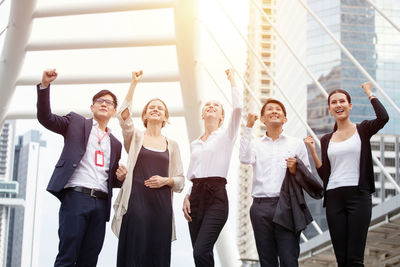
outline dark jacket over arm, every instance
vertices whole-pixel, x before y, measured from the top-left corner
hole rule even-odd
[[[292,175],[287,169],[280,193],[280,196],[274,216],[273,221],[274,222],[291,231],[296,233],[305,229],[307,225],[313,221],[313,219],[305,201],[303,191],[304,190],[312,197],[316,199],[321,199],[323,190],[322,186],[307,168],[301,160],[297,158],[297,167],[296,174]]]

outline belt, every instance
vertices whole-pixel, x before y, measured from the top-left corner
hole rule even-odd
[[[108,198],[108,194],[102,191],[94,189],[91,189],[79,186],[75,186],[77,187],[72,187],[66,188],[66,190],[70,190],[87,194],[94,198],[106,199]]]
[[[195,185],[204,184],[206,183],[218,185],[223,185],[227,184],[227,182],[226,178],[222,177],[206,177],[204,178],[194,178],[191,180],[194,186]]]
[[[254,199],[253,197],[253,202],[259,203],[270,202],[277,202],[279,201],[279,197],[259,197],[261,198],[256,197]]]

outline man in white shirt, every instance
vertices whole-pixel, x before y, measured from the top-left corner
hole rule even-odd
[[[253,184],[252,191],[253,203],[250,209],[250,215],[261,266],[282,266],[298,266],[299,244],[300,232],[295,233],[273,222],[275,212],[280,195],[281,187],[286,174],[287,168],[292,175],[296,173],[297,161],[295,157],[299,158],[309,170],[310,168],[306,147],[302,140],[285,135],[282,127],[287,120],[285,107],[279,100],[268,98],[260,111],[260,120],[264,123],[267,128],[266,134],[260,139],[253,141],[251,139],[251,132],[255,122],[258,118],[257,114],[248,114],[248,119],[247,124],[240,142],[240,150],[239,155],[241,163],[246,164],[251,164],[253,167]]]
[[[116,112],[117,100],[116,96],[108,90],[102,90],[95,95],[92,100],[91,110],[94,118],[87,119],[78,114],[72,112],[64,116],[59,116],[52,113],[50,105],[50,83],[54,81],[58,75],[55,69],[43,71],[42,82],[37,87],[38,98],[37,105],[37,118],[42,125],[53,132],[60,134],[64,137],[64,147],[48,185],[47,190],[61,200],[59,215],[59,250],[54,266],[81,266],[94,267],[97,263],[97,259],[103,244],[105,233],[105,223],[109,220],[112,194],[112,188],[121,186],[126,174],[126,168],[118,165],[121,154],[122,145],[111,133],[107,126],[110,119]]]

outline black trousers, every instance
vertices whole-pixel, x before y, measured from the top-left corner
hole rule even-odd
[[[371,196],[370,192],[359,191],[356,186],[350,186],[346,187],[342,187],[326,191],[326,215],[331,238],[337,262],[339,267],[355,267],[364,266],[364,253],[369,225],[370,224],[372,207]]]
[[[289,267],[298,266],[298,259],[300,250],[299,245],[300,232],[295,233],[273,222],[273,219],[278,201],[280,197],[274,197],[272,198],[255,198],[250,209],[250,217],[255,238],[256,245],[261,267],[275,267],[279,266],[284,267]]]
[[[102,247],[105,235],[105,230],[107,207],[107,200],[104,199],[94,198],[87,194],[70,190],[66,190],[62,198],[61,205],[59,212],[59,227],[58,231],[59,239],[59,251],[54,265],[58,267],[64,266],[89,267],[95,267],[97,264],[98,256]]]
[[[192,222],[189,222],[189,227],[193,250],[193,255],[196,267],[210,267],[214,266],[213,249],[215,243],[221,231],[227,220],[229,207],[226,189],[225,190],[226,179],[224,178],[211,177],[211,178],[192,179],[193,186],[189,200],[190,202]]]

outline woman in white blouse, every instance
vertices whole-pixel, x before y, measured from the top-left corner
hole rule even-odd
[[[208,101],[203,107],[202,112],[202,116],[205,132],[197,139],[191,143],[191,154],[189,167],[187,177],[193,185],[189,190],[184,200],[183,209],[184,215],[188,222],[193,249],[193,255],[196,266],[203,266],[207,267],[214,266],[213,249],[215,243],[228,217],[228,201],[225,186],[232,150],[237,137],[238,129],[240,122],[242,107],[241,108],[242,100],[241,93],[237,88],[234,78],[234,71],[230,69],[225,71],[231,85],[232,101],[233,110],[226,129],[220,128],[224,119],[224,110],[220,102],[216,101]]]
[[[173,140],[165,137],[160,133],[169,118],[167,106],[161,99],[152,99],[145,106],[142,112],[142,120],[146,130],[141,132],[133,127],[131,104],[135,87],[142,76],[142,71],[132,73],[132,81],[129,90],[118,114],[118,118],[122,128],[125,149],[128,153],[128,172],[114,205],[115,213],[112,225],[113,232],[119,237],[117,261],[117,267],[140,267],[144,266],[161,267],[170,267],[171,241],[175,239],[175,229],[173,220],[172,199],[172,192],[179,192],[183,189],[184,181],[182,166],[178,144]]]

